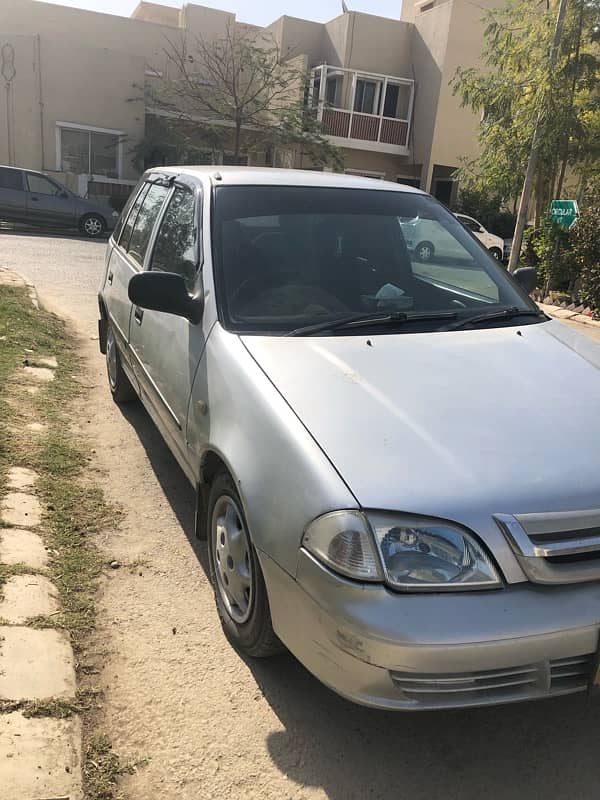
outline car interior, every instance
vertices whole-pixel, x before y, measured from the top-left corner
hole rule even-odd
[[[291,214],[278,216],[236,219],[223,222],[222,253],[229,310],[231,318],[242,320],[262,318],[311,318],[327,315],[383,309],[429,311],[483,306],[490,303],[490,298],[438,281],[434,281],[416,273],[397,217],[377,215]]]

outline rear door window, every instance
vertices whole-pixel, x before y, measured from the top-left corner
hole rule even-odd
[[[126,250],[130,239],[132,230],[142,203],[147,193],[150,186],[150,183],[145,183],[130,208],[129,212],[123,225],[119,239],[119,245]]]
[[[27,178],[28,187],[30,193],[41,194],[45,195],[56,196],[62,193],[63,189],[53,182],[44,176],[28,173]]]
[[[0,189],[7,189],[23,191],[23,182],[22,171],[5,168],[0,168]]]

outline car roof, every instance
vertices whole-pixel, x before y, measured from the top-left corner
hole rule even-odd
[[[387,191],[398,191],[419,194],[427,194],[414,187],[367,177],[333,172],[257,167],[211,165],[213,166],[173,166],[156,168],[148,171],[155,174],[159,173],[183,175],[208,180],[217,185],[277,185],[337,188],[372,189]]]
[[[455,216],[460,219],[461,218],[471,220],[475,222],[478,222],[475,218],[469,215],[463,213],[457,212],[456,214],[455,212]]]
[[[0,164],[0,169],[6,169],[16,171],[25,172],[29,174],[39,175],[45,177],[49,178],[59,183],[58,179],[53,176],[48,176],[43,172],[36,170],[24,167],[9,165]]]

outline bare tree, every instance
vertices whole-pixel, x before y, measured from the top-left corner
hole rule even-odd
[[[297,68],[293,60],[283,61],[277,42],[263,31],[255,32],[229,25],[223,38],[207,42],[201,35],[191,41],[184,39],[178,42],[169,40],[166,49],[167,69],[152,94],[151,102],[161,110],[169,112],[172,118],[196,123],[200,137],[209,132],[223,141],[231,140],[235,162],[239,161],[242,145],[256,144],[299,145],[322,163],[341,164],[341,157],[338,150],[325,139],[304,108],[305,71]]]

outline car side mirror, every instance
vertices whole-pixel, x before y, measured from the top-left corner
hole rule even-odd
[[[133,304],[144,309],[152,310],[184,317],[194,324],[198,324],[202,320],[203,310],[203,297],[200,292],[196,297],[189,294],[184,278],[180,274],[158,271],[141,272],[130,279],[128,290],[128,296]]]
[[[69,194],[68,192],[63,190],[63,191],[60,192],[60,197],[64,199],[68,199],[70,195]]]
[[[524,267],[516,270],[512,275],[522,289],[529,295],[536,287],[537,283],[537,271],[535,267]]]

